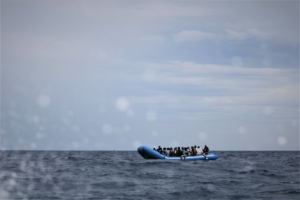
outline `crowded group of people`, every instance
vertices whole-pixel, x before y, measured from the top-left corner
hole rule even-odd
[[[174,149],[171,147],[166,148],[166,147],[163,148],[160,146],[159,145],[157,149],[154,145],[153,150],[155,150],[159,152],[159,153],[163,155],[172,157],[173,156],[181,157],[181,159],[185,159],[186,156],[192,156],[199,155],[201,154],[205,156],[209,151],[209,148],[205,145],[203,149],[198,146],[194,145],[196,146],[186,147],[174,147]]]

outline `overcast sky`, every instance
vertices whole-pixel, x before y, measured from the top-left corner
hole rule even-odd
[[[140,145],[169,147],[199,145],[203,147],[206,143],[212,150],[299,150],[299,1],[139,1],[5,1],[1,0],[1,118],[0,149],[29,150],[135,150]]]

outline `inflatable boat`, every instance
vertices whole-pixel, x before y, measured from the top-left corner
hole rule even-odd
[[[175,156],[176,157],[171,157],[163,155],[158,152],[147,146],[142,146],[137,149],[138,152],[143,158],[148,159],[159,159],[176,160],[181,160],[181,157]],[[187,161],[204,160],[215,160],[219,157],[215,154],[213,153],[209,153],[205,155],[202,154],[194,156],[186,156],[185,159]]]

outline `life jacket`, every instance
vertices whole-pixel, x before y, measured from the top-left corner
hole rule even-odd
[[[192,154],[190,155],[195,155],[194,150],[194,148],[192,146],[190,153]]]

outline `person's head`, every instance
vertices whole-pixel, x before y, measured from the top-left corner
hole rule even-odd
[[[200,146],[197,147],[200,148]]]
[[[178,150],[180,150],[180,147],[178,147]]]
[[[194,148],[196,148],[196,145],[194,145]]]

